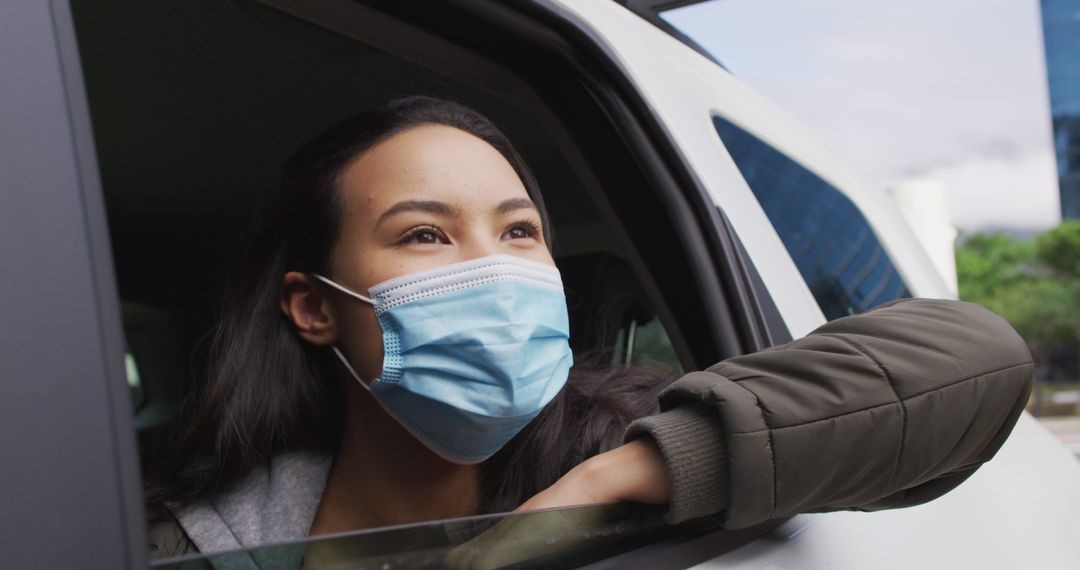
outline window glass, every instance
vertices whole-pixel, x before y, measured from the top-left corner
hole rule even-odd
[[[245,567],[318,569],[323,568],[499,568],[510,566],[531,568],[578,567],[675,536],[720,530],[716,519],[704,519],[678,526],[665,525],[658,510],[634,504],[607,504],[563,509],[471,517],[361,531],[219,554],[161,560],[154,564],[155,568],[181,570]]]
[[[825,315],[829,320],[864,311],[891,300],[910,296],[910,292],[868,222],[852,201],[831,185],[804,167],[737,126],[719,117],[714,117],[713,122],[719,136],[771,222]]]

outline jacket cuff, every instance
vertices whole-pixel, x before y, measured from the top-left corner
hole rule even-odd
[[[715,514],[728,508],[730,500],[730,490],[728,474],[728,463],[723,431],[715,413],[700,405],[687,403],[660,414],[639,419],[629,425],[624,436],[624,442],[646,435],[651,436],[658,445],[668,470],[671,486],[669,509],[666,519],[672,524],[695,518]]]

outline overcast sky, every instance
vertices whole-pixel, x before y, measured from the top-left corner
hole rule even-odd
[[[867,179],[884,189],[903,180],[932,178],[946,187],[955,225],[968,232],[986,228],[1045,229],[1060,220],[1038,0],[910,0],[900,1],[834,0],[715,0],[664,14],[666,18],[709,50],[731,71],[820,134],[823,140]]]

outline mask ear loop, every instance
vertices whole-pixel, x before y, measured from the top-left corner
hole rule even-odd
[[[345,294],[374,306],[374,302],[370,298],[366,297],[340,285],[333,281],[319,274],[312,274],[315,278]],[[372,391],[370,387],[355,370],[344,355],[336,345],[331,346],[334,353],[358,383],[371,394]]]
[[[319,274],[311,274],[317,279],[343,293],[374,306],[375,305],[374,301],[367,297],[353,291]]]
[[[336,345],[332,345],[331,348],[338,358],[358,383],[367,391],[371,393],[372,391],[369,385],[365,383]]]

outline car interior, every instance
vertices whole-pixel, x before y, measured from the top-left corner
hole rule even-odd
[[[575,353],[600,352],[614,364],[648,361],[677,371],[690,362],[672,320],[658,317],[666,308],[617,216],[601,213],[607,201],[588,185],[591,175],[571,155],[577,151],[532,102],[425,67],[369,45],[250,4],[109,1],[72,4],[106,206],[126,340],[126,359],[143,466],[151,465],[169,439],[189,390],[200,374],[199,352],[214,321],[218,295],[234,260],[243,253],[243,237],[261,194],[276,183],[278,165],[298,146],[339,119],[405,94],[429,94],[465,102],[493,118],[514,142],[538,177],[553,222],[555,255],[566,286]],[[515,79],[494,77],[510,85]]]

